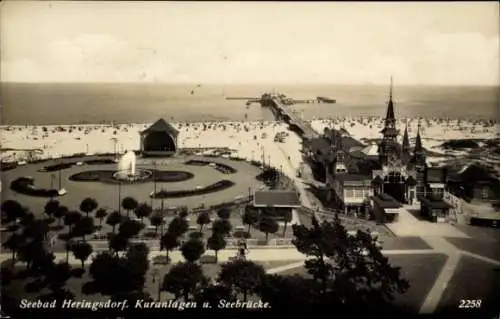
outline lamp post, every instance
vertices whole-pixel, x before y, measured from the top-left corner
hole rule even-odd
[[[151,196],[151,208],[153,208],[153,199],[156,194],[156,163],[157,165],[156,161],[153,161],[153,196]]]
[[[59,169],[58,172],[58,188],[60,191],[62,187],[61,183],[62,185],[62,169]],[[62,166],[63,162],[63,157],[61,157],[60,163]]]
[[[157,294],[157,300],[160,301],[161,297],[161,287],[160,272],[158,268],[154,268],[152,272],[152,283],[154,283],[156,282],[156,278],[158,277]]]
[[[119,182],[118,185],[118,211],[121,215],[121,182]]]
[[[50,186],[51,184],[50,188],[53,189],[54,187],[55,178],[56,178],[55,174],[51,174],[51,182]]]

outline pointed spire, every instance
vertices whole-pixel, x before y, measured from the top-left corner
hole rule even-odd
[[[395,118],[393,102],[392,98],[393,88],[393,79],[391,75],[390,80],[390,85],[389,98],[387,111],[386,118],[386,123],[387,121],[388,120],[394,120]]]
[[[415,153],[422,153],[423,151],[423,150],[420,133],[421,122],[419,118],[418,123],[417,134],[415,146]]]
[[[403,139],[403,143],[402,148],[404,153],[405,152],[409,151],[410,147],[409,139],[408,134],[408,123],[406,122],[404,133]]]
[[[390,79],[390,91],[389,96],[390,100],[392,100],[392,96],[393,84],[393,78],[391,74]]]

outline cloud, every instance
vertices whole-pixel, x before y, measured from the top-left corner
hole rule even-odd
[[[360,35],[355,39],[343,37],[334,38],[316,36],[296,42],[293,37],[274,44],[268,35],[250,42],[237,37],[221,39],[219,34],[213,42],[207,34],[204,39],[199,34],[185,37],[170,37],[142,43],[129,41],[107,34],[84,34],[73,38],[52,40],[31,60],[26,58],[2,62],[2,78],[13,81],[144,82],[207,82],[230,83],[246,82],[289,83],[386,83],[390,74],[401,84],[498,84],[499,52],[499,37],[486,37],[477,33],[454,33],[450,34],[434,34],[410,38],[398,37],[393,42]]]

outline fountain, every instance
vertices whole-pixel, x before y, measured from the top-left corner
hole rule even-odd
[[[142,180],[148,178],[152,175],[152,171],[141,169],[136,169],[136,154],[132,151],[128,151],[121,157],[118,163],[117,167],[117,171],[113,174],[113,178],[124,181],[135,181]]]
[[[128,151],[121,157],[118,163],[118,171],[122,171],[127,172],[130,174],[128,175],[134,176],[136,171],[136,156],[134,152],[132,151]]]

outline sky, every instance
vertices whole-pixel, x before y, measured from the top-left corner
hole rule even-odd
[[[398,85],[499,85],[499,6],[498,2],[408,2],[404,3],[336,2],[154,2],[2,1],[0,5],[1,66],[0,78],[4,82],[145,82],[239,84],[273,83],[282,84],[387,84],[391,74]]]

